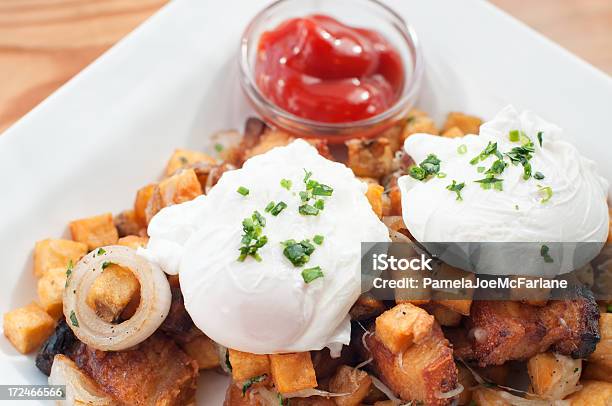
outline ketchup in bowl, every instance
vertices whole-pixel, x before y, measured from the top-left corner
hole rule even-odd
[[[391,107],[400,97],[404,83],[404,68],[400,54],[382,35],[375,31],[348,26],[329,16],[317,14],[301,18],[292,18],[282,23],[273,30],[264,32],[259,41],[255,66],[256,83],[262,94],[279,107],[299,117],[321,122],[338,123],[357,121],[380,114]]]

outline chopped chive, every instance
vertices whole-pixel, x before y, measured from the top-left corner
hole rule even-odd
[[[258,249],[264,246],[268,241],[267,236],[263,235],[263,228],[266,224],[265,218],[257,211],[254,211],[251,216],[244,219],[242,223],[244,233],[241,238],[241,247],[239,248],[240,254],[237,260],[243,263],[248,256],[253,257],[256,261],[260,262],[262,259],[258,252]]]
[[[540,255],[544,258],[544,262],[549,263],[550,263],[554,262],[553,258],[549,255],[549,248],[547,245],[543,245],[541,246]]]
[[[542,147],[543,139],[543,132],[541,131],[537,133],[537,137],[540,147]]]
[[[519,140],[519,130],[511,130],[509,133],[509,140],[512,142],[518,142]]]
[[[486,168],[484,166],[481,166],[477,167],[477,169],[478,173],[482,173],[484,172]]]
[[[324,184],[316,183],[318,184],[314,185],[313,184],[312,193],[315,196],[331,196],[333,192],[333,188]]]
[[[426,159],[421,162],[418,166],[415,165],[409,168],[408,173],[410,176],[418,180],[422,181],[433,175],[439,174],[441,160],[434,154],[429,154]]]
[[[497,156],[501,160],[502,156],[497,149],[497,142],[493,143],[489,141],[487,145],[483,151],[478,155],[471,160],[470,159],[470,164],[474,165],[479,162],[484,160],[490,156],[493,155]]]
[[[249,189],[243,186],[241,186],[237,189],[237,193],[241,194],[243,196],[247,196],[249,193]]]
[[[282,201],[278,203],[270,210],[270,213],[274,216],[278,216],[287,206],[288,205],[284,202]]]
[[[101,269],[104,270],[109,267],[109,266],[113,264],[113,263],[109,261],[106,261],[102,263]]]
[[[313,242],[317,244],[317,245],[321,245],[322,244],[324,240],[324,236],[320,235],[315,235],[313,238]]]
[[[282,179],[280,182],[281,187],[286,188],[284,189],[290,190],[292,185],[292,181],[288,179]]]
[[[288,240],[280,243],[285,247],[283,251],[284,256],[296,267],[300,267],[307,263],[310,259],[310,255],[314,252],[315,248],[308,240],[302,240],[301,242],[297,242],[294,240]]]
[[[493,185],[494,189],[498,191],[502,191],[503,189],[503,183],[501,182],[497,182],[493,183]]]
[[[425,170],[418,166],[413,166],[409,168],[408,173],[409,175],[415,179],[422,181],[426,178],[427,174]]]
[[[466,153],[467,153],[467,146],[465,144],[461,144],[457,149],[457,152],[462,155]]]
[[[69,320],[70,318],[71,324],[75,327],[79,327],[79,325],[75,312],[72,310],[70,313]]]
[[[537,180],[541,180],[545,178],[545,177],[542,173],[538,171],[539,172],[537,172],[532,176]]]
[[[222,152],[224,148],[222,144],[218,143],[216,143],[214,147],[217,153],[218,153]]]
[[[463,200],[461,194],[461,190],[464,188],[465,184],[464,182],[460,183],[458,183],[454,180],[453,179],[451,185],[446,186],[446,189],[450,191],[455,192],[457,196],[456,199],[460,201]]]
[[[519,206],[515,204],[514,208],[516,208],[514,209],[518,211],[519,210]]]
[[[316,266],[316,267],[304,269],[301,273],[302,276],[305,283],[309,283],[315,280],[324,276],[324,275],[320,267],[321,266]]]
[[[320,199],[319,199],[314,203],[314,207],[320,210],[323,210],[325,206],[325,204],[324,200]]]
[[[104,255],[106,252],[106,250],[102,248],[99,248],[97,252],[98,257],[100,255]]]
[[[66,272],[66,276],[65,287],[69,286],[68,285],[69,279],[73,271],[74,263],[73,265],[73,260],[71,259],[68,264]]]
[[[549,186],[547,187],[540,187],[539,192],[542,196],[542,198],[540,202],[543,204],[548,202],[551,198],[553,194],[553,191],[551,187]]]
[[[311,176],[312,176],[312,172],[310,171],[306,171],[308,170],[304,169],[305,175],[303,180],[305,184],[306,183],[307,183]]]
[[[438,178],[446,178],[447,174],[443,172],[439,172],[437,175]]]
[[[270,201],[266,207],[265,207],[264,211],[266,212],[270,212],[274,207],[275,206],[275,202],[274,201]]]
[[[309,204],[304,204],[300,206],[299,207],[299,213],[303,215],[318,215],[319,213],[319,209]]]

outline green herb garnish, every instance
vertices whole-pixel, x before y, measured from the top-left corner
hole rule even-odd
[[[310,255],[314,252],[315,248],[310,242],[309,240],[304,240],[297,242],[294,240],[288,240],[281,243],[284,247],[283,253],[286,258],[296,267],[300,267],[307,263],[310,259]]]
[[[113,263],[109,261],[106,261],[102,263],[101,269],[104,270],[109,267],[109,266],[113,264]]]
[[[288,179],[282,179],[280,182],[281,187],[286,188],[284,189],[290,190],[292,185],[292,181]]]
[[[319,213],[319,209],[309,204],[304,204],[300,206],[298,210],[300,214],[305,215],[318,215]]]
[[[501,154],[497,149],[497,142],[493,143],[489,141],[488,145],[485,148],[482,152],[471,160],[470,159],[470,164],[474,165],[479,162],[483,161],[489,157],[489,156],[494,155],[498,157],[501,160],[503,156]]]
[[[537,137],[539,144],[540,147],[542,147],[543,139],[543,132],[541,131],[537,133]]]
[[[318,209],[319,210],[323,210],[325,206],[324,200],[323,199],[319,199],[314,203],[314,207]]]
[[[266,206],[264,210],[265,212],[269,212],[275,207],[275,203],[274,201],[270,201],[272,202],[269,202],[267,206]]]
[[[254,211],[251,217],[245,218],[242,223],[244,233],[241,239],[241,247],[239,248],[240,254],[237,260],[242,263],[248,256],[252,256],[257,262],[261,261],[261,257],[257,251],[266,244],[268,240],[266,235],[262,235],[266,222],[265,219],[258,211]]]
[[[541,180],[545,178],[545,177],[542,173],[538,171],[539,172],[537,172],[532,176],[537,180]]]
[[[304,203],[299,208],[299,213],[305,215],[318,215],[320,211],[324,209],[325,203],[322,199],[316,197],[327,197],[332,196],[334,189],[329,186],[321,183],[311,178],[313,173],[304,169],[305,173],[304,182],[307,189],[299,192],[300,200]],[[314,203],[310,202],[314,199]]]
[[[503,179],[500,179],[495,177],[491,174],[490,174],[485,178],[474,181],[477,183],[480,183],[482,188],[486,190],[491,189],[491,187],[495,187],[495,189],[501,191],[503,187],[502,186]]]
[[[422,181],[427,177],[427,172],[422,168],[418,166],[413,166],[409,168],[408,173],[409,175],[415,179]]]
[[[66,276],[65,287],[69,286],[68,285],[68,281],[73,271],[74,263],[73,265],[73,260],[71,259],[68,264],[66,272]]]
[[[519,140],[519,130],[511,130],[509,133],[509,140],[512,142],[518,142]]]
[[[231,372],[233,368],[232,367],[230,360],[229,354],[229,350],[226,349],[225,356],[225,363],[229,371]]]
[[[323,272],[319,266],[316,266],[316,267],[304,269],[301,273],[302,276],[305,283],[309,283],[319,278],[324,276]]]
[[[415,165],[409,168],[408,173],[410,176],[418,180],[422,181],[433,175],[439,174],[440,166],[441,162],[435,154],[429,154],[426,159],[421,162],[418,166]]]
[[[549,255],[549,248],[547,245],[543,245],[541,246],[540,255],[544,258],[544,262],[546,263],[550,263],[554,262],[553,258]]]
[[[461,190],[464,188],[465,184],[464,182],[460,183],[458,183],[454,180],[452,180],[452,183],[445,188],[449,190],[450,191],[455,192],[457,196],[456,199],[460,201],[463,200],[461,194]]]
[[[498,175],[502,173],[507,166],[508,164],[501,159],[497,159],[499,160],[494,161],[492,165],[485,173],[490,174]]]
[[[461,144],[457,149],[458,154],[464,155],[463,154],[467,153],[467,146],[465,144]]]
[[[274,216],[278,216],[278,214],[284,210],[287,206],[288,205],[284,202],[282,201],[278,203],[270,210],[270,213]]]
[[[100,255],[104,255],[106,252],[106,250],[102,248],[99,248],[97,252],[98,257]]]
[[[443,172],[439,172],[437,175],[438,178],[446,178],[447,174]]]
[[[75,327],[79,327],[79,325],[75,312],[72,310],[70,313],[69,320],[70,318],[71,324]]]
[[[479,166],[478,168],[477,166],[477,171],[478,173],[482,173],[484,172],[486,168],[483,166]]]
[[[267,375],[265,374],[261,374],[263,375],[256,376],[249,379],[243,384],[242,391],[242,396],[245,396],[246,392],[254,383],[258,383],[261,382],[266,379]]]
[[[529,163],[535,150],[532,142],[528,142],[528,143],[519,147],[515,147],[509,152],[505,154],[510,160],[514,165],[518,165],[519,163],[523,166],[524,172],[523,178],[526,180],[531,177],[531,164]]]
[[[313,238],[313,242],[318,245],[320,245],[322,244],[324,240],[324,236],[320,235],[315,235]]]
[[[553,196],[553,192],[552,188],[548,186],[549,187],[541,187],[539,188],[539,192],[542,196],[542,198],[540,202],[543,204],[548,202],[552,197]]]
[[[216,143],[214,147],[217,153],[218,153],[222,152],[224,148],[222,144],[218,143]]]
[[[243,196],[247,196],[249,193],[249,189],[243,186],[241,186],[237,189],[237,193],[241,194]]]

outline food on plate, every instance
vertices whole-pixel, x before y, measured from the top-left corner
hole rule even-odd
[[[344,405],[547,405],[554,401],[607,405],[610,401],[610,302],[596,302],[589,288],[605,276],[606,259],[582,269],[580,294],[573,300],[553,300],[549,294],[524,300],[482,300],[470,289],[457,298],[424,288],[422,297],[396,289],[392,300],[382,300],[360,286],[361,242],[425,241],[442,233],[453,238],[494,238],[499,220],[493,214],[477,219],[488,227],[472,229],[464,214],[486,204],[501,204],[493,213],[507,210],[497,199],[529,199],[517,192],[530,185],[539,171],[554,185],[568,175],[558,169],[577,170],[569,188],[588,196],[569,196],[567,201],[552,202],[567,193],[537,194],[533,204],[539,227],[526,223],[512,234],[518,239],[530,230],[541,238],[605,241],[611,223],[605,201],[606,183],[599,178],[593,166],[557,137],[555,128],[531,115],[506,109],[490,123],[462,113],[451,113],[441,127],[423,111],[411,111],[406,119],[371,140],[348,139],[344,156],[322,139],[304,141],[251,117],[243,134],[225,133],[233,139],[224,146],[219,158],[197,151],[178,149],[171,156],[162,179],[138,189],[133,207],[114,216],[106,214],[71,222],[72,240],[43,240],[35,244],[34,263],[40,306],[34,304],[5,313],[4,332],[16,349],[26,354],[40,347],[35,364],[54,383],[66,384],[69,403],[185,405],[193,403],[197,380],[203,370],[216,370],[230,377],[224,405]],[[510,190],[484,189],[466,178],[462,187],[447,188],[456,169],[467,172],[473,165],[462,161],[470,145],[487,146],[493,138],[503,145],[523,148],[532,158],[505,163],[500,180],[519,185]],[[579,204],[589,204],[583,223],[573,228],[551,227],[552,217]],[[439,275],[461,275],[474,281],[476,275],[445,263],[437,271]],[[441,212],[429,219],[422,214],[441,205],[457,215],[437,225]],[[477,152],[477,166],[495,166],[500,157]],[[520,365],[529,387],[515,388],[515,366]],[[454,154],[444,155],[449,143],[456,143]],[[519,142],[509,140],[516,125]],[[531,177],[524,179],[527,162],[531,165]],[[537,131],[545,129],[541,147]],[[515,298],[527,297],[517,290]]]
[[[273,29],[263,33],[259,40],[255,68],[256,83],[261,92],[273,103],[296,116],[321,122],[335,123],[356,121],[377,115],[385,111],[399,99],[406,78],[402,57],[392,44],[381,34],[375,31],[346,25],[330,16],[315,14],[304,17],[288,19]]]

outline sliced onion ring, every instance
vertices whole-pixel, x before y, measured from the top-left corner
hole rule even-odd
[[[68,278],[63,298],[63,309],[67,322],[80,341],[96,349],[104,351],[115,351],[127,349],[145,340],[158,328],[167,316],[171,302],[171,291],[165,275],[159,267],[140,256],[133,249],[122,246],[108,246],[101,249],[96,249],[83,258],[74,268]],[[139,281],[141,298],[139,306],[135,313],[130,319],[118,324],[109,323],[99,318],[94,311],[86,302],[87,295],[96,278],[102,274],[104,263],[112,263],[130,270]]]

